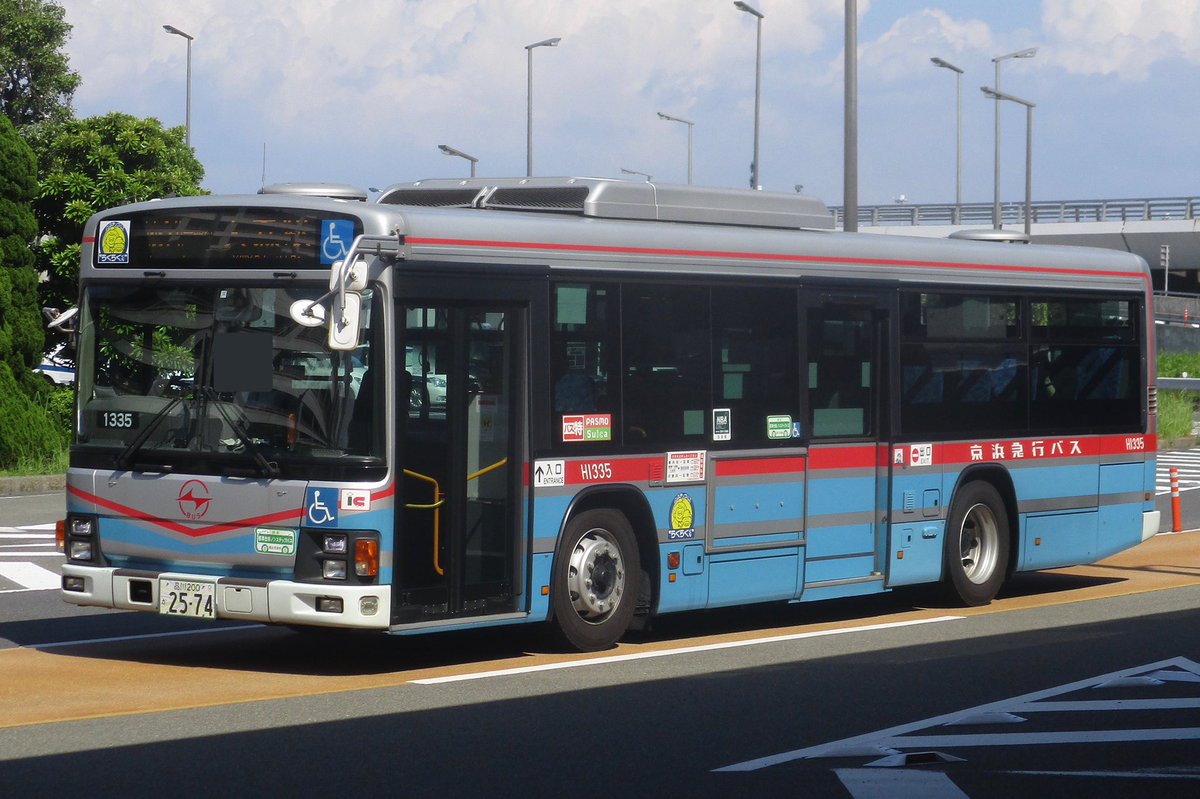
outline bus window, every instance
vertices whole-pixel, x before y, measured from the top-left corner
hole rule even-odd
[[[554,287],[554,316],[551,337],[551,379],[553,412],[557,415],[593,412],[613,414],[616,409],[610,393],[610,360],[615,350],[616,331],[610,329],[610,320],[617,318],[609,309],[609,299],[617,294],[604,285],[574,284],[559,284]]]
[[[866,307],[832,307],[814,307],[809,311],[807,330],[808,360],[808,392],[810,412],[809,428],[813,437],[863,436],[871,433],[872,409],[876,390],[873,360],[874,326],[870,309]]]
[[[709,316],[707,288],[667,285],[625,284],[622,293],[622,366],[624,373],[625,442],[629,444],[665,443],[701,439],[705,434],[710,399]]]
[[[720,301],[713,306],[713,371],[716,381],[714,407],[730,409],[731,439],[734,443],[765,443],[772,438],[791,437],[792,424],[779,424],[783,418],[799,421],[799,366],[797,332],[797,298],[794,290],[732,287],[719,289]],[[776,422],[772,427],[767,424],[769,418]]]

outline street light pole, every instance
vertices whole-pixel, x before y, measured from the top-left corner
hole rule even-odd
[[[956,79],[956,177],[955,209],[953,223],[957,225],[961,223],[961,173],[962,151],[962,99],[961,82],[963,70],[952,64],[938,57],[932,57],[931,61],[935,66],[953,71]]]
[[[996,97],[995,104],[995,140],[994,171],[994,192],[993,215],[994,229],[1002,229],[1000,202],[1000,100]],[[999,92],[1001,87],[1000,78],[1000,63],[1005,60],[1017,58],[1033,58],[1036,54],[1039,48],[1033,47],[999,56],[992,59],[995,66],[995,80],[994,91]]]
[[[754,111],[754,125],[753,158],[751,166],[751,172],[750,185],[752,189],[760,189],[759,174],[760,105],[761,97],[761,62],[762,40],[762,21],[765,15],[741,0],[736,0],[734,4],[736,8],[752,15],[756,18],[756,28],[757,32],[756,45],[755,100]]]
[[[476,170],[477,158],[445,144],[439,144],[438,147],[441,152],[448,156],[454,156],[466,159],[470,162],[470,177],[473,178],[476,176]]]
[[[562,37],[555,37],[524,46],[527,52],[527,176],[533,176],[533,136],[532,132],[533,124],[533,49],[540,47],[557,47]]]
[[[858,120],[857,95],[857,0],[845,0],[844,23],[844,130],[843,181],[844,185],[843,204],[843,232],[858,232]]]
[[[192,43],[194,37],[171,25],[163,25],[163,29],[170,34],[181,36],[187,40],[186,51],[186,105],[185,128],[185,143],[187,147],[191,148],[191,112],[192,76],[191,59]]]
[[[998,103],[1002,100],[1013,102],[1024,106],[1026,110],[1026,149],[1025,182],[1024,231],[1027,238],[1031,234],[1031,209],[1032,135],[1032,113],[1035,103],[999,91],[989,87],[981,87],[981,91],[987,96],[993,99]]]
[[[694,122],[692,121],[661,112],[656,113],[662,119],[668,121],[673,121],[685,124],[687,128],[688,143],[687,148],[688,159],[687,160],[687,183],[690,185],[693,181],[693,136]]]

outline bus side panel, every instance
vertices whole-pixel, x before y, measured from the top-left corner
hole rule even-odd
[[[1145,467],[1143,463],[1128,463],[1124,464],[1104,464],[1100,466],[1100,501],[1098,543],[1098,557],[1106,557],[1138,544],[1142,539],[1143,478]]]
[[[910,585],[940,580],[942,574],[943,554],[943,536],[945,525],[946,504],[941,486],[942,478],[942,446],[937,444],[911,444],[896,446],[893,451],[891,526],[888,559],[888,586]]]
[[[814,447],[810,453],[806,520],[807,524],[804,585],[806,593],[813,584],[847,580],[862,580],[878,576],[875,518],[877,453],[875,445],[851,445],[839,447]],[[862,593],[879,589],[874,587],[856,593]]]

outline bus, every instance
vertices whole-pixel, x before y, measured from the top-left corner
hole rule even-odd
[[[1091,563],[1145,541],[1159,529],[1154,497],[1156,436],[1150,275],[1143,259],[1115,251],[837,232],[825,204],[801,195],[590,178],[425,180],[389,187],[375,198],[333,185],[281,185],[247,196],[173,198],[115,208],[91,217],[83,237],[77,338],[77,406],[67,485],[62,596],[70,603],[195,618],[413,633],[544,622],[567,648],[602,650],[662,614],[766,602],[812,601],[885,592],[900,586],[937,583],[957,604],[984,605],[1013,573]]]

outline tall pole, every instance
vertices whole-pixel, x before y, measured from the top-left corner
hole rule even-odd
[[[687,148],[687,183],[690,185],[693,181],[693,136],[694,122],[689,120],[661,112],[656,112],[662,120],[678,122],[687,125],[687,133],[688,139]]]
[[[462,158],[470,161],[470,178],[476,177],[476,165],[479,159],[462,151],[445,144],[439,144],[438,148],[444,155]]]
[[[995,125],[994,138],[995,136],[993,221],[994,229],[1000,230],[1002,225],[1000,201],[1000,99],[998,96],[995,100]],[[1036,55],[1038,48],[1034,47],[999,56],[992,59],[995,67],[995,77],[994,90],[999,94],[1001,89],[1000,76],[1000,63],[1005,60],[1016,58],[1031,58]]]
[[[845,5],[844,86],[844,170],[843,231],[855,233],[858,229],[858,187],[857,114],[857,19],[856,0],[846,0]]]
[[[171,25],[163,25],[164,30],[173,35],[177,35],[186,39],[186,95],[185,130],[185,143],[187,147],[191,148],[191,106],[192,84],[192,42],[194,37]]]
[[[961,223],[961,175],[962,153],[962,78],[963,70],[941,58],[934,57],[930,59],[934,65],[954,72],[956,79],[956,166],[955,173],[956,177],[955,208],[953,222],[956,225]]]
[[[527,176],[533,176],[533,50],[538,47],[556,47],[562,39],[559,37],[544,40],[525,46],[527,53]]]
[[[761,84],[762,23],[764,17],[762,13],[741,0],[737,0],[734,4],[738,9],[752,15],[756,18],[756,62],[755,85],[753,156],[751,167],[750,187],[757,190],[761,188],[760,182],[759,159]]]
[[[997,103],[1002,100],[1016,103],[1026,107],[1026,148],[1025,181],[1024,225],[1024,234],[1029,237],[1031,232],[1032,196],[1032,113],[1035,103],[988,87],[981,87],[981,91],[990,98],[994,99]]]

